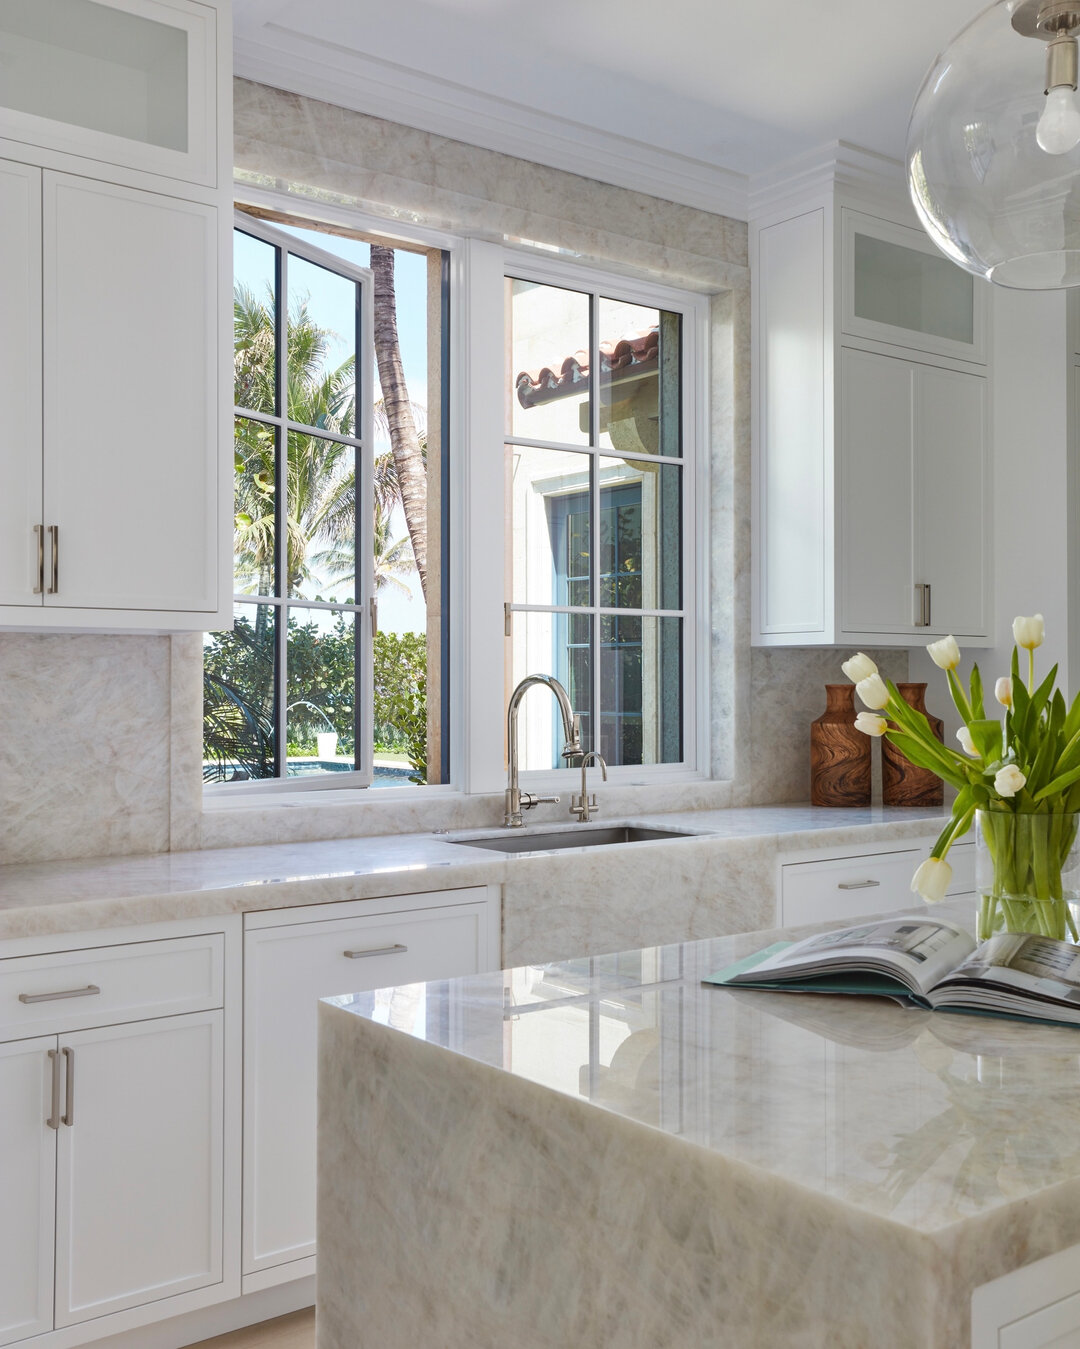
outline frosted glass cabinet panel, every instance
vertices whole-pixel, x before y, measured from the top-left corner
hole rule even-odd
[[[213,118],[207,116],[207,94],[212,91],[216,17],[213,10],[192,0],[0,0],[0,134],[97,160],[208,184],[213,182]]]
[[[843,327],[844,333],[979,363],[986,363],[983,340],[985,285],[957,266],[941,253],[921,231],[846,209],[843,213]]]

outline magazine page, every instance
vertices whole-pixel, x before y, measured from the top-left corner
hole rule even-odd
[[[949,920],[928,918],[918,914],[872,921],[816,935],[782,949],[744,972],[730,976],[725,982],[735,985],[856,970],[887,974],[923,996],[954,967],[964,962],[975,947],[974,938]]]
[[[931,1001],[935,1007],[953,1006],[983,1009],[997,1009],[1080,1022],[1080,948],[1068,942],[1050,939],[1033,934],[1009,934],[1001,933],[981,944],[971,956],[942,980],[932,992]]]

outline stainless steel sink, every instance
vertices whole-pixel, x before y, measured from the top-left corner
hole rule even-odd
[[[597,828],[566,829],[548,832],[521,832],[508,829],[503,835],[461,839],[446,840],[460,846],[480,848],[509,854],[526,852],[575,849],[700,836],[686,831],[620,825]]]

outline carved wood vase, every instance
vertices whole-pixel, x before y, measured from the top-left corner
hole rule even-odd
[[[911,764],[887,738],[882,738],[882,801],[885,806],[942,806],[944,798],[944,783],[933,771]],[[909,683],[897,683],[897,688],[903,700],[916,710],[926,714],[925,699],[926,683]],[[927,714],[933,733],[939,741],[943,741],[943,720]]]
[[[854,684],[826,684],[827,705],[825,710],[811,725],[811,804],[836,807],[869,805],[871,801],[871,738],[855,728],[856,709]]]

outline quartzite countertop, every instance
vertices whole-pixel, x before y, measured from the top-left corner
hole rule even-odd
[[[708,1349],[967,1349],[973,1288],[1080,1241],[1080,1031],[901,1008],[887,1001],[720,989],[699,981],[779,935],[765,932],[417,986],[388,1027],[376,1023],[371,994],[329,1000],[320,1008],[319,1315],[321,1349],[351,1349],[362,1340],[394,1349],[428,1342],[455,1349],[526,1343],[530,1349]]]
[[[498,828],[441,834],[414,834],[0,866],[0,940],[125,926],[160,921],[480,885],[504,885],[507,893],[535,894],[536,904],[521,904],[517,932],[508,935],[511,960],[535,942],[534,929],[553,926],[553,897],[588,897],[603,892],[614,909],[626,906],[636,891],[645,901],[661,887],[714,886],[713,870],[721,860],[735,882],[743,873],[747,892],[760,890],[780,848],[793,850],[920,838],[932,833],[941,811],[897,808],[828,809],[791,805],[627,817],[632,823],[697,831],[701,838],[650,842],[568,853],[533,853],[509,856],[453,845],[446,840],[498,834]],[[572,949],[582,949],[581,935],[575,938],[574,915],[566,912],[563,925]],[[728,930],[760,926],[761,919],[731,923]],[[594,949],[605,949],[602,929],[596,933]],[[616,911],[610,932],[620,927]]]

